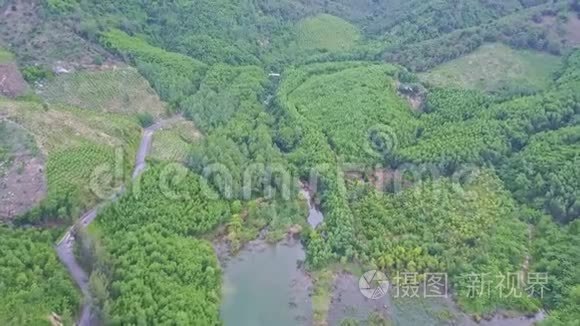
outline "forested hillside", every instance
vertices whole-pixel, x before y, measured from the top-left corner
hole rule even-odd
[[[518,219],[515,203],[501,187],[500,181],[488,172],[483,171],[462,187],[446,180],[426,182],[400,193],[383,197],[372,191],[356,200],[353,206],[353,212],[358,223],[357,234],[365,255],[381,269],[404,272],[420,272],[442,270],[448,271],[452,283],[459,289],[466,289],[460,282],[468,282],[461,276],[473,274],[501,275],[519,270],[525,258],[527,238],[526,225]],[[468,291],[458,291],[458,300],[464,309],[470,312],[481,314],[492,312],[499,306],[525,311],[534,311],[538,304],[535,300],[522,296],[510,298],[497,293],[490,297],[474,298],[469,296]]]
[[[65,323],[72,324],[81,298],[53,251],[52,244],[57,233],[35,229],[19,230],[0,226],[0,248],[3,254],[0,260],[0,289],[3,294],[0,299],[0,322],[5,325],[46,325],[52,314],[56,313],[60,315]]]
[[[0,163],[1,234],[0,285],[0,324],[46,324],[57,318],[67,325],[78,318],[82,300],[51,248],[61,232],[94,207],[95,223],[71,228],[76,259],[91,278],[85,299],[102,325],[149,324],[221,325],[220,307],[226,288],[217,249],[223,243],[232,257],[255,238],[277,244],[282,239],[299,239],[307,255],[296,265],[313,279],[313,324],[332,325],[329,306],[339,301],[328,293],[344,271],[378,269],[392,279],[401,272],[449,274],[449,292],[460,310],[479,320],[509,312],[532,315],[545,310],[544,325],[575,325],[580,318],[580,233],[580,3],[575,0],[314,0],[204,0],[194,1],[0,0],[0,27],[9,31],[0,35]],[[519,282],[508,289],[515,296],[499,292],[474,298],[465,292],[467,274],[514,274],[528,279],[530,275],[547,272],[546,293],[528,295],[529,284]],[[306,207],[319,208],[325,219],[319,226],[308,224]],[[130,177],[136,156],[146,156],[147,169]],[[138,145],[151,136],[151,155]],[[309,206],[300,195],[301,189],[313,197]]]
[[[219,323],[218,309],[220,288],[219,276],[220,269],[210,244],[189,237],[207,232],[230,216],[229,203],[222,201],[206,202],[198,176],[189,174],[183,175],[183,168],[172,171],[158,167],[151,167],[119,202],[104,210],[92,231],[93,235],[84,246],[84,256],[92,271],[90,285],[97,301],[99,317],[107,324],[161,324],[175,322],[186,324],[213,325]],[[167,172],[181,177],[176,184],[165,184],[164,180],[173,183],[174,177]],[[144,278],[143,273],[150,275]],[[171,194],[163,193],[170,190]]]

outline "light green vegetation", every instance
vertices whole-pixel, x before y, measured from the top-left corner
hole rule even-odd
[[[184,120],[180,120],[156,132],[154,136],[150,157],[155,160],[170,162],[180,162],[185,163],[193,147],[193,143],[199,141],[202,136],[191,121]]]
[[[432,163],[444,168],[446,172],[451,172],[461,164],[470,163],[481,164],[490,163],[498,165],[512,152],[520,151],[527,143],[533,134],[562,127],[575,123],[573,117],[577,112],[578,108],[569,104],[578,100],[577,88],[580,80],[575,72],[579,65],[574,59],[577,55],[571,57],[557,73],[558,78],[553,81],[551,87],[539,94],[520,97],[505,101],[484,95],[477,91],[442,89],[434,89],[427,98],[426,109],[428,113],[421,116],[421,130],[417,142],[399,151],[400,160],[418,163]]]
[[[131,21],[131,30],[145,37],[153,45],[174,52],[179,52],[199,59],[208,63],[225,62],[231,64],[257,64],[256,54],[261,50],[258,42],[264,35],[276,30],[279,26],[276,21],[270,20],[265,15],[260,13],[261,4],[246,1],[234,2],[230,0],[208,0],[167,3],[163,5],[143,5],[137,1],[128,1],[121,4],[114,0],[88,1],[79,5],[89,30],[93,32],[115,28],[126,30],[124,22]],[[160,18],[152,20],[152,16]]]
[[[312,232],[307,236],[308,250],[307,261],[314,267],[323,266],[334,258],[343,257],[343,262],[354,255],[354,219],[348,205],[346,192],[336,173],[337,157],[347,163],[374,163],[382,161],[385,155],[391,154],[392,142],[385,144],[373,142],[373,131],[378,133],[387,132],[387,136],[404,143],[409,135],[404,133],[413,122],[411,112],[402,100],[395,94],[393,82],[388,75],[393,75],[396,70],[391,66],[369,65],[364,63],[349,62],[317,64],[294,70],[287,74],[278,92],[278,103],[281,117],[276,142],[281,149],[288,153],[288,159],[299,167],[300,177],[308,179],[313,171],[317,171],[320,179],[319,189],[324,189],[321,195],[326,227],[327,237],[323,237],[320,232]],[[340,84],[341,88],[325,83],[330,81]],[[372,79],[368,84],[364,81],[369,75]],[[303,87],[307,82],[311,87]],[[384,123],[376,128],[378,122]],[[375,122],[367,116],[374,117]],[[365,79],[359,79],[364,75]]]
[[[436,67],[430,71],[419,76],[422,80],[437,87],[453,87],[480,90],[493,93],[517,92],[530,93],[537,92],[549,86],[554,74],[560,63],[560,58],[549,54],[527,50],[514,50],[503,44],[494,43],[484,45],[472,53]]]
[[[564,222],[569,222],[575,217],[580,215],[580,126],[575,126],[538,134],[534,136],[523,150],[511,158],[503,171],[504,178],[514,194],[516,198],[541,210],[545,210],[558,220]]]
[[[283,185],[277,172],[284,169],[306,180],[314,166],[319,168],[318,194],[326,221],[316,230],[305,229],[302,237],[307,248],[306,266],[324,273],[330,264],[354,262],[373,263],[390,272],[402,269],[428,270],[448,267],[461,305],[470,312],[485,313],[508,307],[530,313],[541,305],[538,299],[507,300],[491,296],[471,301],[459,292],[465,284],[455,276],[463,272],[548,271],[559,274],[560,284],[552,283],[558,294],[541,302],[564,325],[576,315],[577,279],[572,272],[578,265],[574,251],[566,248],[577,232],[574,210],[566,218],[567,226],[541,227],[539,220],[518,205],[556,200],[559,208],[569,208],[576,187],[565,170],[555,175],[546,172],[536,150],[537,143],[554,144],[554,155],[568,160],[571,144],[535,135],[577,125],[580,105],[578,90],[580,66],[568,58],[563,69],[550,79],[549,73],[555,59],[498,48],[484,56],[478,50],[479,67],[490,62],[495,65],[460,84],[472,90],[432,90],[426,102],[426,113],[413,112],[396,93],[397,81],[404,83],[400,69],[383,63],[401,63],[410,71],[424,71],[478,49],[485,42],[500,42],[511,46],[562,54],[568,46],[554,39],[535,15],[566,18],[572,10],[580,12],[577,1],[462,0],[449,2],[417,0],[337,1],[262,0],[258,1],[205,0],[162,2],[122,1],[50,1],[45,18],[64,20],[88,40],[99,43],[137,67],[171,109],[193,120],[205,136],[191,146],[187,187],[194,199],[167,201],[167,196],[153,185],[161,183],[144,179],[131,187],[152,188],[135,197],[137,192],[106,209],[97,222],[103,247],[94,250],[104,254],[93,270],[91,286],[105,324],[159,324],[175,320],[184,324],[219,324],[219,279],[215,259],[205,243],[190,239],[214,231],[224,236],[234,251],[266,226],[275,239],[304,218],[303,207],[292,201],[280,202]],[[376,198],[370,189],[343,183],[337,172],[343,162],[381,164],[393,170],[409,163],[435,165],[443,175],[435,180],[408,180],[410,189]],[[542,177],[542,194],[517,193],[517,202],[502,188],[516,189],[504,172],[511,159],[524,157],[521,161]],[[472,184],[458,184],[446,179],[466,165],[500,171],[501,182],[489,172]],[[195,177],[218,165],[229,174],[211,173],[206,181],[210,190],[221,195],[216,203],[199,196],[202,183]],[[317,293],[316,310],[323,315],[328,307],[328,283],[321,283],[321,292]],[[148,173],[167,182],[176,182],[176,177],[153,168]],[[503,84],[521,83],[520,75],[532,79],[526,89],[506,88]],[[184,155],[186,142],[180,140],[166,157]],[[14,25],[3,39],[19,33],[20,25]],[[472,89],[480,88],[502,96],[485,96]],[[471,64],[456,70],[461,81]],[[536,239],[555,239],[542,242],[544,251],[534,247]],[[282,73],[282,80],[267,77],[270,71]],[[534,256],[526,269],[525,262],[532,247]],[[529,179],[526,170],[513,172],[525,175],[517,181]],[[509,71],[506,83],[496,77]],[[249,167],[251,183],[243,182]],[[105,156],[95,149],[88,156]],[[534,237],[527,237],[529,222]],[[175,143],[174,136],[161,140]]]
[[[253,165],[282,163],[280,152],[273,147],[269,124],[274,123],[259,103],[256,93],[264,88],[265,73],[257,67],[237,67],[217,65],[209,70],[202,80],[199,93],[176,103],[185,109],[185,114],[204,123],[204,137],[198,141],[190,143],[194,148],[188,160],[191,169],[175,164],[154,166],[132,185],[124,197],[102,212],[97,219],[96,236],[101,235],[103,249],[85,256],[97,258],[98,263],[91,276],[95,283],[95,295],[102,319],[122,323],[163,323],[176,315],[187,324],[217,324],[220,287],[219,270],[215,256],[207,244],[190,238],[211,232],[219,225],[223,225],[225,238],[234,253],[245,242],[256,237],[260,230],[269,225],[271,237],[284,235],[288,227],[304,220],[304,202],[281,200],[279,191],[281,180],[268,177],[269,170],[255,169],[247,194],[241,191],[242,179]],[[226,164],[234,180],[233,189],[228,189],[227,179],[217,174],[202,178],[190,170],[204,174],[204,169],[214,163]],[[232,107],[214,108],[214,97],[234,97]],[[159,244],[159,256],[149,254],[148,243]],[[152,276],[138,287],[132,285],[140,280],[145,269]],[[132,250],[133,244],[145,248],[146,253]],[[176,244],[166,245],[159,241],[168,238]],[[180,272],[169,271],[190,271],[184,279]],[[213,120],[201,120],[210,114]],[[185,257],[184,249],[191,257]],[[170,265],[171,270],[163,268]],[[191,282],[193,277],[199,281]]]
[[[304,19],[297,24],[296,31],[296,46],[305,50],[343,51],[352,49],[361,37],[357,27],[338,17],[326,14],[322,14]]]
[[[416,17],[412,15],[396,15],[397,22],[392,27],[392,32],[384,36],[394,44],[387,46],[383,57],[389,61],[401,64],[413,71],[425,71],[438,65],[460,57],[474,51],[486,42],[500,42],[519,49],[531,49],[559,55],[566,52],[571,45],[559,36],[555,37],[551,26],[535,23],[538,17],[545,15],[555,21],[558,15],[567,15],[569,4],[567,0],[545,1],[536,1],[524,4],[517,1],[508,2],[496,0],[485,2],[474,0],[463,0],[459,3],[448,3],[440,2],[436,4],[438,10],[433,10],[434,4],[418,0],[421,4],[415,6],[411,5],[406,9],[416,13]]]
[[[101,71],[81,71],[58,75],[45,83],[39,92],[42,98],[50,104],[64,104],[81,108],[132,115],[138,113],[148,113],[155,117],[162,115],[166,112],[166,108],[149,84],[138,72],[135,68],[127,67],[114,67]]]
[[[200,235],[210,231],[230,217],[230,205],[226,200],[216,199],[216,194],[208,187],[204,179],[188,170],[185,166],[178,164],[155,164],[144,173],[132,186],[123,198],[103,211],[98,220],[98,226],[103,230],[136,230],[145,225],[158,224],[162,229],[174,234],[186,236]]]
[[[243,114],[251,110],[253,114],[264,111],[258,100],[258,94],[264,91],[264,87],[267,82],[264,70],[256,66],[237,67],[220,64],[211,67],[207,72],[197,92],[183,101],[180,106],[184,111],[185,115],[195,122],[198,127],[204,132],[208,132],[234,124],[231,120],[237,116],[247,117]]]
[[[41,205],[23,216],[22,222],[32,222],[47,219],[69,218],[77,215],[83,210],[103,198],[108,198],[114,188],[120,185],[128,175],[134,159],[140,136],[140,128],[135,120],[121,115],[102,113],[80,109],[60,107],[51,107],[47,109],[35,102],[1,101],[0,112],[10,120],[18,123],[32,135],[40,150],[47,159],[46,173],[48,186],[46,199]]]
[[[92,264],[91,289],[96,300],[97,311],[104,323],[123,324],[161,324],[178,321],[190,325],[216,325],[219,319],[220,281],[220,269],[211,245],[205,241],[197,240],[190,237],[207,232],[230,217],[230,204],[223,200],[211,200],[212,192],[201,183],[201,178],[191,173],[184,166],[168,165],[155,165],[147,170],[117,203],[108,207],[99,215],[96,226],[92,227],[93,241],[83,256]],[[143,279],[143,273],[149,276]]]
[[[185,110],[185,115],[191,117],[204,133],[204,138],[195,144],[188,161],[189,168],[201,175],[206,175],[210,170],[209,182],[225,198],[243,201],[235,211],[231,221],[227,226],[227,239],[234,252],[244,243],[256,237],[261,230],[268,226],[268,240],[280,240],[293,225],[305,225],[305,210],[304,203],[297,195],[298,180],[292,175],[285,175],[292,170],[280,151],[274,144],[273,129],[274,119],[259,101],[258,94],[264,93],[267,83],[266,76],[263,70],[255,66],[235,67],[221,64],[213,66],[208,71],[200,87],[199,92],[185,100],[182,105]],[[227,175],[220,175],[221,171],[227,171]],[[232,182],[228,185],[229,175]]]
[[[312,295],[313,317],[314,325],[325,325],[328,321],[328,314],[331,307],[335,282],[341,273],[347,273],[351,275],[363,275],[368,267],[362,267],[357,264],[333,264],[322,270],[313,270],[310,275],[312,279],[314,291]]]
[[[527,243],[525,224],[519,222],[518,207],[494,176],[481,179],[474,185],[460,185],[441,180],[423,183],[417,179],[408,181],[420,184],[400,194],[377,197],[391,204],[369,204],[368,209],[361,213],[352,201],[361,189],[346,192],[332,173],[321,172],[322,206],[325,213],[325,225],[306,237],[308,252],[307,261],[313,266],[324,266],[335,258],[371,261],[387,271],[403,269],[420,271],[441,269],[456,277],[460,274],[479,271],[502,272],[519,271],[524,260]],[[392,154],[382,158],[385,164],[404,168],[406,162],[429,163],[444,177],[461,171],[463,167],[493,165],[500,167],[511,152],[518,152],[527,145],[533,135],[548,129],[561,127],[574,123],[573,115],[578,113],[578,106],[569,106],[578,101],[576,89],[579,78],[576,72],[577,62],[572,55],[550,88],[544,93],[503,102],[475,91],[457,90],[434,90],[427,99],[426,112],[417,119],[411,115],[408,121],[416,127],[406,134]],[[345,132],[338,128],[327,128],[323,119],[304,118],[309,103],[315,103],[324,93],[316,93],[316,84],[310,84],[309,91],[315,94],[297,106],[289,100],[311,73],[322,75],[338,71],[337,64],[321,64],[315,69],[311,66],[299,74],[288,74],[280,88],[279,98],[284,115],[276,142],[289,153],[289,158],[299,166],[314,166],[325,163],[336,167],[334,154],[340,151],[336,141],[326,141],[335,133]],[[539,299],[524,297],[521,301],[495,297],[471,300],[459,291],[459,302],[466,311],[478,314],[489,313],[503,307],[524,311],[534,311],[540,307]],[[437,233],[443,236],[434,248],[424,248],[420,245],[408,247],[416,241],[420,244],[428,243],[426,239],[433,239],[429,232],[438,228],[436,222],[445,221],[443,229]],[[345,82],[346,86],[334,90],[332,94],[338,98],[362,86]],[[359,128],[351,112],[342,114],[352,123],[340,126],[352,133]],[[552,178],[546,189],[558,189],[558,181]],[[400,209],[381,211],[380,205],[391,205]],[[459,278],[455,278],[456,290],[466,286]],[[334,121],[331,111],[326,111],[326,121]],[[399,228],[402,233],[382,236]],[[288,126],[298,126],[298,132],[292,132]],[[385,222],[385,229],[381,230],[377,221]],[[332,130],[328,136],[322,133],[325,128]],[[379,258],[383,250],[391,256]],[[366,240],[360,236],[371,231]],[[341,107],[348,101],[344,101],[334,107]],[[375,213],[376,219],[366,222]]]
[[[518,220],[516,204],[502,188],[500,180],[487,172],[481,171],[472,176],[468,184],[462,185],[444,180],[423,183],[397,194],[383,196],[372,191],[353,206],[353,212],[358,225],[359,240],[371,262],[394,277],[397,272],[429,272],[444,271],[448,273],[461,306],[470,313],[482,314],[491,313],[501,306],[524,311],[535,311],[538,307],[538,302],[525,296],[521,298],[504,298],[496,292],[494,296],[470,297],[467,278],[470,273],[496,275],[520,271],[525,257],[527,242],[526,225]],[[517,288],[521,293],[524,288]]]
[[[49,153],[61,149],[78,146],[88,141],[109,146],[121,146],[130,140],[133,144],[139,140],[140,128],[135,120],[122,115],[97,112],[62,106],[50,106],[46,107],[36,102],[0,100],[0,109],[3,115],[10,120],[18,123],[33,134],[42,152]]]
[[[10,52],[4,49],[0,48],[0,64],[4,64],[13,62],[14,60],[14,55]]]
[[[295,199],[290,200],[276,199],[272,200],[256,199],[256,200],[244,202],[243,205],[239,202],[235,201],[232,205],[232,211],[233,215],[231,220],[226,226],[226,236],[230,249],[234,253],[241,249],[244,244],[257,238],[262,230],[268,227],[268,232],[265,239],[272,244],[284,240],[291,228],[297,228],[298,232],[306,228],[306,222],[304,218],[307,211],[306,205],[303,200]],[[235,208],[240,206],[240,210]]]
[[[314,171],[318,172],[321,205],[325,215],[325,227],[307,235],[308,250],[307,261],[315,269],[339,257],[343,263],[356,256],[355,220],[348,203],[346,190],[337,174],[338,162],[375,164],[390,158],[396,148],[410,142],[414,133],[416,121],[407,103],[396,94],[393,77],[397,70],[393,66],[368,64],[361,62],[329,63],[312,65],[291,71],[286,75],[278,93],[281,121],[279,125],[276,142],[288,155],[288,159],[298,167],[302,178],[309,179]]]
[[[393,66],[366,64],[360,63],[358,67],[345,66],[341,69],[325,71],[324,65],[309,67],[293,72],[287,77],[290,84],[308,69],[321,69],[313,73],[287,95],[286,104],[295,108],[297,112],[326,135],[329,144],[342,161],[349,163],[369,163],[381,158],[380,149],[376,146],[395,147],[408,143],[416,127],[411,110],[407,103],[396,94],[395,84],[392,78],[396,70]],[[375,134],[386,134],[388,144],[373,143]]]
[[[56,234],[36,229],[16,229],[0,226],[0,274],[0,325],[50,325],[49,319],[53,313],[61,316],[64,324],[72,324],[72,318],[80,305],[80,296],[66,272],[62,267],[52,246]]]
[[[316,325],[322,325],[326,322],[332,299],[333,284],[335,276],[334,272],[331,270],[323,270],[315,272],[312,276],[314,289],[312,297],[313,313],[313,320]]]
[[[16,124],[9,121],[0,121],[0,165],[4,162],[8,162],[16,155],[21,155],[25,154],[34,155],[38,154],[38,149],[34,140],[27,131]],[[3,168],[8,167],[4,165]]]
[[[78,1],[72,0],[46,0],[46,4],[50,10],[57,12],[64,11],[69,11],[73,9],[76,5]]]
[[[533,256],[532,260],[533,270],[549,274],[549,282],[547,286],[550,290],[546,295],[545,302],[547,308],[553,309],[551,315],[543,325],[560,326],[577,324],[580,313],[580,286],[578,280],[580,276],[580,241],[580,220],[576,220],[566,226],[562,226],[555,223],[547,216],[538,216],[536,213],[535,217],[539,220],[533,234]]]
[[[175,106],[187,96],[192,94],[196,91],[200,81],[206,68],[204,64],[190,57],[180,54],[166,51],[151,45],[144,40],[137,37],[130,36],[119,30],[112,30],[102,36],[102,42],[110,49],[122,55],[129,57],[138,68],[140,73],[149,80],[161,98],[170,104]]]

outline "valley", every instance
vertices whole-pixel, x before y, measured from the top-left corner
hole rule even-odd
[[[507,325],[568,326],[579,321],[580,219],[580,53],[576,29],[580,17],[580,3],[575,0],[518,0],[398,1],[209,0],[166,2],[69,0],[0,0],[0,109],[0,316],[1,325],[343,325]],[[433,275],[442,277],[433,289]]]

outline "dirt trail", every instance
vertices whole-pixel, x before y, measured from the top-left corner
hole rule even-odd
[[[70,228],[56,245],[56,251],[59,258],[67,269],[72,278],[78,286],[83,294],[84,300],[82,312],[77,324],[80,326],[89,326],[95,324],[95,319],[91,310],[91,298],[89,288],[89,277],[87,272],[83,270],[77,261],[73,251],[75,239],[73,233],[75,227],[83,229],[92,223],[97,216],[99,209],[107,203],[113,201],[125,192],[124,186],[119,192],[112,196],[110,200],[95,207],[87,212]],[[146,158],[150,151],[153,135],[156,131],[180,118],[176,117],[170,119],[164,120],[144,129],[139,148],[137,152],[132,178],[136,179],[146,166]]]

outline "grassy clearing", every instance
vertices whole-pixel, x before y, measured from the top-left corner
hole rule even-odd
[[[102,113],[73,108],[59,107],[46,108],[36,102],[23,102],[0,100],[0,116],[19,124],[33,136],[40,150],[47,159],[46,171],[47,181],[47,195],[45,201],[51,203],[69,201],[73,208],[83,209],[94,203],[101,197],[110,195],[113,187],[121,183],[132,165],[141,134],[140,128],[135,120],[122,115]],[[79,212],[67,212],[68,215]]]
[[[313,316],[314,325],[325,325],[330,308],[332,295],[332,290],[334,278],[334,272],[330,270],[324,270],[320,271],[312,272],[312,276],[314,287],[314,292],[312,296]]]
[[[122,115],[96,112],[76,108],[60,106],[51,106],[47,107],[35,102],[0,100],[0,116],[18,123],[33,134],[42,152],[48,154],[63,149],[82,145],[88,142],[106,145],[111,147],[132,144],[135,148],[139,140],[140,128],[136,120]]]
[[[189,153],[191,152],[192,146],[201,136],[200,132],[196,128],[194,124],[190,121],[185,120],[181,120],[157,132],[154,136],[152,145],[151,158],[155,160],[174,162],[185,162]]]
[[[14,57],[13,54],[1,48],[0,49],[0,64],[3,64],[10,63],[14,61]]]
[[[322,14],[314,17],[307,18],[298,23],[297,28],[297,46],[304,49],[313,49],[331,51],[339,51],[352,49],[361,36],[359,31],[355,26],[340,18],[326,14]]]
[[[540,52],[516,50],[512,49],[505,45],[493,43],[484,45],[472,53],[439,66],[420,76],[422,80],[435,86],[444,87],[455,87],[469,89],[476,89],[491,92],[500,92],[512,89],[531,91],[536,91],[546,88],[552,80],[552,74],[558,67],[561,61],[559,57]]]
[[[148,113],[155,117],[165,114],[166,108],[149,84],[138,72],[135,68],[126,67],[116,68],[100,71],[80,71],[68,74],[60,74],[37,91],[49,103],[65,104],[87,109],[95,109],[100,111],[127,114]]]
[[[33,138],[28,133],[25,129],[21,128],[16,124],[6,121],[0,121],[0,153],[5,153],[7,157],[24,153],[35,154],[37,151],[36,145]],[[2,162],[1,157],[0,155],[0,162]]]
[[[330,310],[335,289],[335,282],[341,273],[347,273],[351,275],[355,275],[358,279],[358,275],[363,275],[364,272],[373,268],[368,267],[364,267],[357,264],[349,263],[343,264],[336,264],[329,266],[324,270],[311,271],[310,275],[312,278],[314,290],[312,297],[313,317],[314,325],[327,325]]]

